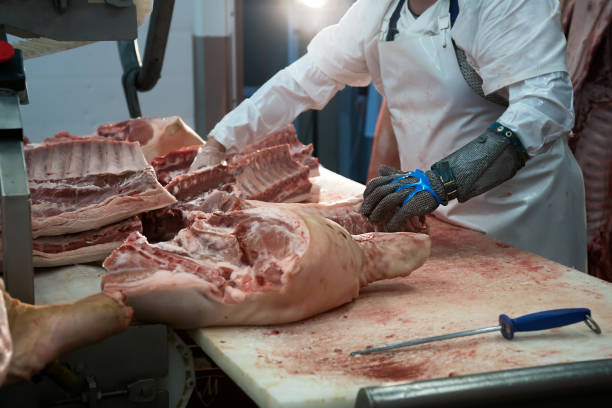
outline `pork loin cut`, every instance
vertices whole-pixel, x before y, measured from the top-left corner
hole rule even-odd
[[[251,154],[274,147],[286,145],[289,149],[289,153],[292,159],[310,169],[310,176],[317,176],[319,172],[318,168],[319,164],[318,160],[312,156],[313,147],[312,144],[305,145],[300,142],[293,125],[290,125],[280,131],[270,134],[257,143],[245,146],[238,154],[228,154],[225,159],[230,166],[236,163],[244,162]],[[176,176],[198,170],[204,167],[197,165],[194,161],[201,146],[192,146],[177,150],[156,158],[151,162],[158,176],[158,180],[164,185],[168,183]]]
[[[313,149],[313,144],[304,145],[299,140],[294,126],[290,124],[280,131],[273,133],[265,137],[259,142],[248,145],[237,154],[227,156],[228,162],[241,160],[244,156],[262,149],[286,144],[289,148],[291,157],[296,161],[310,168],[310,176],[315,176],[319,175],[318,167],[319,163],[317,158],[312,157]]]
[[[136,320],[147,322],[159,322],[182,328],[193,328],[218,325],[276,324],[304,319],[350,301],[359,295],[359,288],[373,281],[407,275],[424,263],[429,254],[430,242],[428,235],[409,233],[374,233],[352,236],[337,224],[321,217],[294,209],[278,207],[262,207],[227,213],[192,213],[192,222],[171,241],[150,245],[144,236],[134,233],[106,259],[103,265],[109,272],[102,277],[103,291],[120,291],[127,296],[127,302],[134,308]]]
[[[165,207],[177,201],[157,181],[152,167],[147,164],[137,143],[95,139],[81,139],[68,142],[61,142],[40,145],[26,150],[25,157],[29,180],[32,205],[32,229],[33,237],[68,234],[95,229],[117,222],[143,212]]]
[[[97,130],[96,135],[117,140],[136,142],[140,144],[147,162],[151,162],[155,157],[164,155],[184,147],[204,144],[204,141],[178,116],[169,116],[171,117],[153,118],[140,118],[130,119],[122,122],[105,124],[100,126]]]
[[[312,185],[308,179],[309,169],[292,159],[287,145],[279,145],[254,152],[241,158],[228,165],[223,164],[180,175],[175,178],[166,186],[167,190],[183,203],[200,199],[216,189],[231,192],[242,198],[276,202],[289,201],[299,201],[309,196]]]

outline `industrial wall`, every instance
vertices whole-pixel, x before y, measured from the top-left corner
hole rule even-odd
[[[22,109],[25,134],[33,141],[39,141],[64,129],[78,135],[90,133],[103,123],[124,120],[129,117],[121,83],[122,70],[115,42],[100,42],[75,49],[26,61],[25,65],[30,103]],[[193,125],[192,24],[192,20],[193,1],[176,1],[161,79],[153,90],[140,94],[141,109],[144,116],[180,115],[188,124]],[[139,30],[139,43],[142,57],[148,26],[146,22]]]

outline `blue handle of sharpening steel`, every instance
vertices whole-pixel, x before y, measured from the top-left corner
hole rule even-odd
[[[513,319],[504,314],[499,316],[499,322],[502,328],[501,329],[502,334],[506,339],[511,340],[514,336],[514,332],[544,330],[568,325],[587,320],[585,316],[590,316],[591,312],[586,308],[571,308],[567,309],[559,309],[539,312],[526,315]]]

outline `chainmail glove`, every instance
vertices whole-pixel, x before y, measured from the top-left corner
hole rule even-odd
[[[518,136],[511,130],[496,122],[489,127],[484,133],[436,163],[425,173],[419,170],[408,173],[382,166],[379,171],[381,176],[370,181],[366,187],[361,211],[374,223],[379,224],[389,219],[386,226],[388,231],[399,231],[405,219],[412,216],[421,216],[433,212],[439,204],[447,205],[449,200],[456,199],[461,203],[492,189],[515,175],[525,164],[529,157]]]
[[[374,224],[386,223],[386,230],[390,232],[401,231],[403,225],[409,218],[423,216],[434,211],[440,203],[445,205],[448,201],[441,181],[431,170],[424,173],[419,170],[410,173],[401,171],[383,165],[379,169],[380,177],[373,179],[368,183],[364,192],[364,200],[360,211],[369,218]],[[433,194],[425,188],[419,187],[420,183],[429,184]]]

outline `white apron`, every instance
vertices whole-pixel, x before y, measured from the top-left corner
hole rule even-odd
[[[380,40],[378,46],[383,93],[386,97],[399,149],[401,164],[404,171],[416,169],[427,170],[433,164],[480,135],[502,115],[504,108],[477,95],[467,84],[460,71],[448,29],[425,34],[405,33],[391,42]],[[454,200],[446,206],[440,206],[434,215],[445,221],[483,232],[500,241],[537,254],[582,271],[586,271],[586,220],[582,174],[567,144],[567,138],[563,137],[552,143],[546,151],[528,160],[525,166],[511,179],[491,190],[464,203]],[[442,46],[445,37],[446,47]]]

